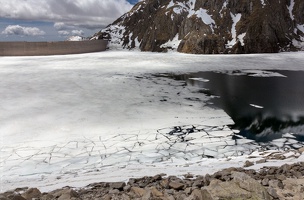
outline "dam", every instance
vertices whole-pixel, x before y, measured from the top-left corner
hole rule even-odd
[[[56,55],[74,54],[87,53],[104,51],[106,50],[108,41],[104,40],[86,40],[84,41],[69,41],[47,42],[0,42],[0,56],[35,56]]]

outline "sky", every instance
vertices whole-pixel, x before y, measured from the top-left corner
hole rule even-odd
[[[132,8],[133,4],[137,3],[140,0],[0,0],[0,41],[61,41],[66,39],[71,36],[80,36],[87,37],[92,35],[102,29]]]

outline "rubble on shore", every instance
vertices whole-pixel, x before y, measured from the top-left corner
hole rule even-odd
[[[202,199],[206,200],[221,199],[288,199],[299,200],[304,198],[303,194],[304,188],[304,161],[290,165],[285,164],[279,167],[264,167],[259,170],[232,167],[217,172],[211,175],[207,174],[204,176],[196,176],[192,174],[186,174],[182,177],[172,176],[168,176],[165,174],[160,174],[153,176],[147,176],[140,178],[131,178],[127,183],[123,182],[104,182],[94,183],[82,188],[78,188],[66,187],[45,193],[41,193],[38,188],[20,188],[0,194],[0,200],[30,200],[34,199],[39,200],[54,200],[52,199],[65,200],[114,199],[147,199],[171,200],[175,199],[186,200]]]

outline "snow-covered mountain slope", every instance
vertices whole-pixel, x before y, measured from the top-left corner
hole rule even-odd
[[[66,41],[81,41],[85,40],[85,38],[81,36],[70,36],[69,39],[68,37]]]
[[[138,48],[143,51],[166,51],[171,49],[175,49],[180,52],[193,53],[205,53],[209,54],[214,53],[256,53],[304,50],[304,1],[300,0],[270,0],[266,1],[262,0],[249,0],[247,1],[235,0],[144,0],[135,5],[130,11],[122,16],[106,28],[95,35],[95,38],[110,40],[110,48]]]

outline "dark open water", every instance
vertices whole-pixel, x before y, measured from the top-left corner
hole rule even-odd
[[[236,71],[223,73],[219,72],[201,72],[182,75],[170,75],[170,77],[179,80],[184,80],[187,84],[201,88],[201,91],[207,95],[219,96],[211,99],[213,106],[223,109],[233,120],[236,123],[231,127],[240,130],[240,134],[254,140],[261,142],[265,142],[282,137],[283,133],[291,132],[295,135],[297,140],[304,141],[304,72],[300,71],[274,71],[286,77],[255,77],[247,73],[241,73]]]

